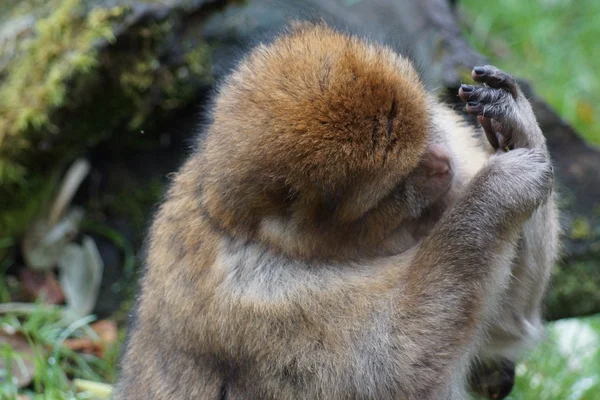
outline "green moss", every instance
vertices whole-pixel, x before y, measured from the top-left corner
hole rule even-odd
[[[117,217],[125,219],[132,224],[134,230],[142,235],[152,208],[159,201],[164,189],[164,185],[160,179],[155,178],[145,185],[140,185],[130,180],[130,177],[125,179],[120,179],[120,182],[113,185],[119,187],[112,190],[113,194],[106,200],[105,208]],[[129,185],[126,181],[130,181]]]
[[[10,232],[19,235],[28,227],[22,221],[31,221],[33,218],[47,210],[53,194],[54,189],[58,181],[56,174],[46,177],[36,177],[29,181],[16,192],[14,198],[4,200],[0,202],[0,206],[8,207],[11,204],[20,204],[21,206],[12,210],[10,213],[6,212],[0,213],[0,226],[4,229],[3,233]],[[5,236],[0,235],[0,238]]]
[[[210,48],[206,45],[194,46],[188,43],[189,52],[185,54],[185,59],[187,64],[192,72],[199,76],[210,76],[211,57]]]
[[[137,35],[142,41],[142,51],[131,56],[124,54],[119,61],[124,67],[119,77],[120,82],[127,97],[133,102],[134,110],[128,125],[130,129],[139,129],[158,106],[164,113],[183,106],[194,97],[197,87],[211,84],[212,78],[210,68],[212,64],[211,51],[208,45],[202,42],[187,42],[184,46],[185,53],[182,61],[177,65],[165,66],[158,56],[158,49],[165,44],[169,31],[173,28],[170,19],[138,30]],[[152,103],[148,92],[155,87],[160,88],[161,101],[157,104]],[[196,80],[196,84],[189,83]]]
[[[8,20],[25,16],[37,13],[44,13],[47,9],[55,8],[58,0],[3,0],[0,3],[0,23]]]
[[[5,78],[0,86],[0,113],[3,117],[0,121],[0,184],[21,181],[26,171],[25,167],[19,162],[19,155],[31,145],[30,135],[41,131],[58,134],[60,129],[52,120],[51,116],[53,111],[62,106],[68,101],[68,86],[75,76],[90,74],[98,65],[97,43],[101,40],[113,40],[112,23],[123,15],[125,10],[119,7],[107,10],[101,9],[92,10],[87,16],[83,15],[80,0],[62,0],[53,12],[45,18],[39,20],[35,26],[35,37],[21,44],[23,53],[7,67]]]
[[[175,11],[159,21],[148,21],[138,26],[126,28],[116,44],[114,32],[131,10],[123,6],[107,8],[81,0],[56,0],[56,7],[36,24],[34,36],[20,44],[20,50],[5,71],[5,78],[0,84],[0,237],[14,237],[24,230],[35,216],[39,216],[43,201],[38,194],[46,190],[48,171],[59,172],[73,159],[100,142],[118,134],[118,149],[136,149],[140,144],[139,130],[145,130],[147,139],[159,121],[165,120],[175,110],[188,104],[197,94],[197,90],[211,83],[211,48],[199,38],[190,36],[180,44],[182,33],[175,33],[180,15]],[[181,58],[174,60],[170,50],[173,45],[181,46]]]
[[[579,240],[583,240],[588,238],[592,235],[592,231],[590,223],[586,219],[579,217],[572,222],[571,227],[570,235],[572,239]]]
[[[600,264],[600,259],[591,258],[585,260],[575,261],[567,265],[561,264],[554,268],[552,280],[551,289],[548,295],[546,313],[547,318],[552,319],[556,319],[563,318],[575,315],[586,315],[596,311],[600,302],[600,277],[597,272]]]

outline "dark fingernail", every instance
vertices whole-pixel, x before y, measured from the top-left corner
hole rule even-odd
[[[464,84],[461,84],[461,88],[463,92],[472,92],[474,88],[473,86]]]
[[[483,75],[485,72],[485,68],[480,66],[473,68],[474,73],[477,75]]]
[[[467,105],[471,107],[476,107],[478,104],[478,102],[468,102]]]

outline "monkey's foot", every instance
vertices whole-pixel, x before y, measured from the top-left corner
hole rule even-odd
[[[511,360],[504,359],[496,362],[483,364],[476,367],[471,375],[470,381],[471,391],[476,394],[485,398],[492,399],[503,399],[507,397],[513,389],[515,377],[515,365]]]

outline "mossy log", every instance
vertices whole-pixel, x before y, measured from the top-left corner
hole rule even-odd
[[[194,134],[189,123],[182,128],[181,121],[195,121],[206,92],[239,57],[248,46],[285,25],[291,16],[310,17],[318,16],[385,41],[412,54],[424,67],[425,79],[434,87],[446,87],[449,101],[456,101],[455,93],[461,81],[466,81],[473,65],[487,62],[463,38],[453,0],[305,0],[254,0],[245,2],[220,0],[9,0],[0,4],[0,260],[3,246],[7,255],[33,218],[40,215],[56,182],[52,177],[77,155],[88,154],[96,168],[111,179],[118,175],[132,175],[128,181],[102,189],[112,201],[104,202],[101,207],[112,208],[133,219],[144,220],[150,203],[156,200],[157,184],[176,165],[160,163],[155,156],[182,155],[182,146],[165,145],[165,131],[184,139]],[[562,202],[565,254],[556,271],[548,309],[549,318],[556,318],[600,312],[600,153],[586,145],[566,123],[524,82],[554,157]],[[120,170],[113,161],[143,157],[150,163],[139,162],[136,166],[123,162]],[[142,224],[127,223],[127,228],[116,222],[117,229],[137,231],[132,235],[139,237]],[[145,185],[151,185],[153,195],[130,195]],[[90,209],[90,198],[84,196],[83,202]],[[113,201],[118,198],[127,198],[126,202]],[[143,180],[135,171],[143,171]]]
[[[188,104],[200,90],[213,84],[211,52],[199,31],[190,28],[191,21],[217,10],[226,1],[176,0],[168,1],[18,0],[0,4],[0,146],[0,235],[6,237],[19,236],[47,200],[47,196],[42,197],[56,181],[48,178],[68,162],[107,139],[119,135],[119,145],[125,148],[134,147],[140,131],[172,116],[174,111]]]

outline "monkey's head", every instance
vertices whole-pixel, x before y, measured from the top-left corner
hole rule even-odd
[[[413,186],[445,169],[448,163],[426,151],[432,140],[427,95],[418,75],[409,61],[387,48],[339,33],[321,24],[298,23],[271,44],[258,46],[246,57],[223,85],[216,100],[213,119],[204,144],[202,177],[203,203],[209,215],[230,232],[266,236],[264,226],[270,221],[279,221],[287,235],[295,236],[293,232],[348,232],[353,224],[364,224],[365,216],[385,202],[410,202],[404,216],[398,204],[398,216],[391,212],[386,222],[390,227],[415,210],[415,201],[420,202],[418,208],[435,199],[443,189],[435,189],[433,194],[424,194]],[[445,178],[439,187],[447,187],[449,180]],[[423,165],[431,167],[421,174]],[[406,196],[397,195],[406,190]],[[429,183],[426,190],[432,192]]]

